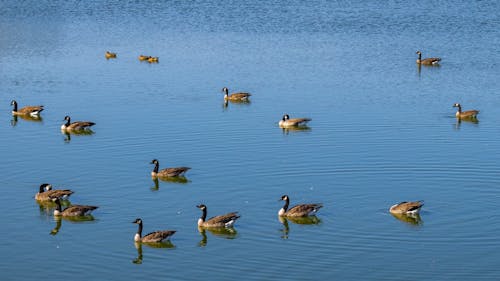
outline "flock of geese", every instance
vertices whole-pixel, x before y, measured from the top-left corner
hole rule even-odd
[[[62,190],[52,189],[52,185],[45,183],[40,185],[39,190],[35,195],[35,199],[40,202],[53,202],[57,205],[53,212],[54,217],[86,217],[99,207],[88,205],[71,205],[63,209],[61,201],[66,199],[74,193],[67,189]],[[299,204],[289,208],[290,200],[289,195],[283,195],[280,200],[285,202],[278,212],[279,218],[301,218],[313,216],[324,206],[320,203]],[[195,207],[200,209],[202,213],[197,223],[198,227],[211,229],[224,228],[231,228],[240,217],[237,212],[232,212],[207,219],[207,205],[201,204]],[[176,230],[163,230],[151,232],[143,236],[143,220],[138,218],[131,223],[138,224],[138,229],[134,237],[134,242],[151,243],[157,243],[168,239],[175,234]],[[151,175],[153,179],[165,179],[182,177],[191,168],[187,167],[175,167],[160,169],[158,159],[153,159],[150,164],[155,164]],[[423,201],[406,202],[406,201],[394,205],[389,208],[389,212],[396,216],[417,216],[423,205]],[[18,103],[14,100],[10,103],[13,108],[12,112],[13,116],[38,117],[44,109],[43,105],[18,108]],[[77,132],[87,130],[96,123],[88,121],[79,121],[71,122],[70,116],[64,116],[65,123],[60,127],[63,132]],[[289,114],[284,114],[282,118],[278,123],[280,127],[287,128],[305,126],[312,119],[308,118],[290,118]],[[243,92],[229,94],[229,88],[225,87],[221,89],[224,94],[224,101],[243,102],[248,102],[251,94]],[[470,119],[475,120],[479,111],[475,110],[463,111],[460,103],[456,103],[452,106],[457,108],[456,116],[458,120]],[[415,62],[419,65],[438,65],[441,60],[440,58],[422,58],[421,52],[417,51],[418,58]],[[158,63],[158,57],[140,55],[138,60],[153,63]],[[105,59],[117,58],[117,54],[106,51]]]

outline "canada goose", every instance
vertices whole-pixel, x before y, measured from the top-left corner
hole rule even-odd
[[[279,126],[282,127],[291,127],[296,126],[307,125],[305,124],[313,119],[307,118],[292,118],[291,120],[288,114],[284,114],[282,118],[279,122]]]
[[[65,190],[52,190],[52,186],[50,184],[44,183],[45,184],[41,184],[39,188],[39,192],[35,194],[35,199],[39,201],[49,201],[55,199],[55,198],[64,199],[68,197],[75,192],[72,191],[67,189]]]
[[[248,101],[251,94],[249,93],[244,92],[234,93],[229,94],[229,91],[227,87],[223,87],[222,90],[222,91],[224,94],[224,100],[237,101]]]
[[[442,59],[437,57],[429,58],[422,59],[422,55],[420,51],[417,51],[416,54],[418,55],[418,59],[416,61],[417,64],[426,65],[438,65],[441,60]]]
[[[92,126],[96,124],[94,122],[84,121],[79,121],[71,122],[71,120],[69,116],[65,116],[64,120],[66,120],[66,124],[65,122],[61,127],[61,130],[67,131],[71,131],[74,130],[76,131],[80,130],[84,130],[91,127]]]
[[[201,204],[202,205],[197,205],[196,207],[202,210],[202,215],[198,220],[198,226],[201,227],[213,228],[226,227],[232,227],[237,219],[241,217],[236,213],[238,212],[233,212],[223,215],[213,217],[207,220],[206,221],[207,212],[207,208],[205,205]]]
[[[289,204],[289,199],[288,195],[283,195],[280,200],[285,201],[285,205],[279,210],[278,214],[279,216],[290,217],[302,217],[306,216],[313,215],[321,208],[324,206],[320,203],[312,204],[303,204],[297,205],[289,209],[288,210]]]
[[[148,61],[151,57],[152,56],[139,55],[138,59],[141,61]]]
[[[157,63],[159,62],[159,58],[157,57],[150,57],[146,60],[150,63]]]
[[[68,207],[63,210],[62,211],[61,203],[59,198],[56,198],[52,200],[56,203],[57,207],[54,211],[54,216],[72,217],[79,216],[85,216],[90,215],[90,213],[94,210],[98,208],[97,206],[79,205],[73,205]]]
[[[134,242],[155,243],[161,242],[166,239],[167,239],[175,233],[176,233],[176,231],[170,230],[156,231],[149,233],[146,235],[142,237],[142,233],[143,225],[142,219],[138,218],[136,220],[131,223],[139,224],[138,230],[134,237]]]
[[[106,59],[115,58],[117,57],[116,53],[111,53],[113,52],[106,51],[105,56]]]
[[[160,170],[159,169],[159,163],[157,159],[153,159],[150,163],[150,164],[154,164],[155,166],[151,174],[152,177],[175,177],[183,175],[186,172],[190,169],[192,168],[188,167],[183,167],[167,168]]]
[[[40,112],[44,110],[44,106],[43,105],[35,106],[26,106],[20,109],[18,109],[18,105],[16,101],[14,100],[11,101],[11,106],[13,106],[12,114],[15,115],[27,115],[36,117],[39,116]]]
[[[394,214],[402,214],[413,215],[418,214],[421,208],[424,204],[424,201],[420,201],[408,202],[405,201],[394,205],[390,207],[389,211]]]
[[[477,114],[480,112],[478,110],[474,110],[462,111],[461,105],[459,103],[455,103],[453,106],[453,107],[457,107],[458,109],[455,115],[458,118],[477,118]]]

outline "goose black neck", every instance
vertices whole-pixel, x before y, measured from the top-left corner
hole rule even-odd
[[[458,107],[458,112],[461,113],[462,112],[461,105],[456,106]]]
[[[56,210],[60,212],[62,212],[62,208],[61,203],[59,199],[57,199],[55,200],[56,206]]]
[[[288,197],[285,201],[285,205],[283,207],[284,211],[286,212],[289,206],[289,201]]]
[[[205,208],[203,209],[202,210],[202,216],[201,217],[202,221],[205,221],[206,219],[207,213],[207,209]]]
[[[156,173],[158,173],[159,167],[159,163],[157,162],[153,163],[155,164],[154,170],[152,170]]]
[[[66,120],[65,126],[69,126],[70,124],[70,120],[69,116]]]
[[[39,189],[39,193],[41,193],[45,192],[44,187],[42,184]]]
[[[139,224],[138,230],[137,233],[137,235],[138,233],[140,237],[142,237],[142,233],[143,225],[141,221]]]
[[[17,112],[18,108],[17,102],[14,101],[13,104],[14,108],[13,109],[14,112]]]
[[[418,53],[418,60],[421,61],[422,55],[421,53]]]

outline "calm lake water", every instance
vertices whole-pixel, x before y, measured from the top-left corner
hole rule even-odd
[[[500,278],[500,224],[496,216],[500,194],[500,110],[500,1],[382,1],[197,1],[0,1],[0,155],[2,214],[0,280],[31,280],[43,276],[74,280],[110,278],[114,280],[355,280],[490,280]],[[97,205],[93,221],[54,220],[51,207],[39,206],[33,198],[40,184],[45,182],[74,191],[71,203]],[[209,216],[238,210],[241,216],[232,232],[198,232],[199,203],[207,204]],[[324,206],[313,221],[280,221],[277,216],[282,194],[289,194],[292,204],[322,202]],[[131,223],[137,217],[144,219],[144,232],[165,229],[178,230],[169,243],[160,248],[134,245],[133,238],[138,226]],[[151,181],[151,159],[158,158],[161,167],[190,166],[186,182]],[[419,221],[399,220],[388,213],[389,206],[405,200],[426,200]],[[12,120],[10,103],[13,98],[22,106],[45,104],[42,121]],[[65,116],[96,122],[92,135],[63,135],[59,129]],[[283,114],[313,118],[308,130],[283,131],[276,125]],[[251,104],[224,104],[221,90],[225,85],[232,91],[252,92]],[[480,109],[479,123],[455,121],[453,103],[460,102],[465,109]],[[442,56],[441,67],[416,67],[417,49],[425,56]],[[141,54],[159,56],[159,64],[140,63],[137,58]],[[117,59],[105,60],[104,51],[118,52]]]

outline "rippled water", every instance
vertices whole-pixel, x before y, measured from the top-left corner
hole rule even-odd
[[[499,105],[500,7],[496,1],[460,2],[286,1],[243,2],[197,1],[0,1],[0,112],[2,211],[0,274],[1,280],[26,280],[41,276],[86,280],[110,276],[114,279],[253,280],[350,280],[354,279],[389,280],[416,279],[489,280],[498,278],[500,225],[495,218],[499,195]],[[74,190],[71,203],[98,205],[92,221],[53,220],[52,206],[38,206],[33,197],[42,182]],[[293,203],[322,202],[324,207],[315,219],[303,221],[278,221],[279,197],[287,193]],[[198,232],[199,203],[207,204],[209,216],[237,210],[242,215],[233,231]],[[138,227],[130,222],[141,216],[145,232],[161,229],[177,229],[170,243],[161,247],[135,246],[132,239]],[[160,160],[160,167],[190,166],[186,182],[151,181],[150,173],[154,157]],[[419,220],[399,219],[387,213],[390,205],[406,200],[426,200]],[[63,135],[59,129],[65,115],[97,123],[91,135]],[[20,106],[45,104],[42,121],[12,119],[9,104],[15,98]],[[309,130],[281,130],[276,124],[283,114],[313,118]],[[252,93],[251,103],[223,105],[222,87]],[[453,103],[461,102],[465,109],[480,109],[479,122],[455,122]],[[440,67],[416,67],[416,49],[426,55],[443,57]],[[141,63],[136,59],[139,54],[159,56],[159,64]],[[118,52],[118,59],[104,60],[105,50]]]

